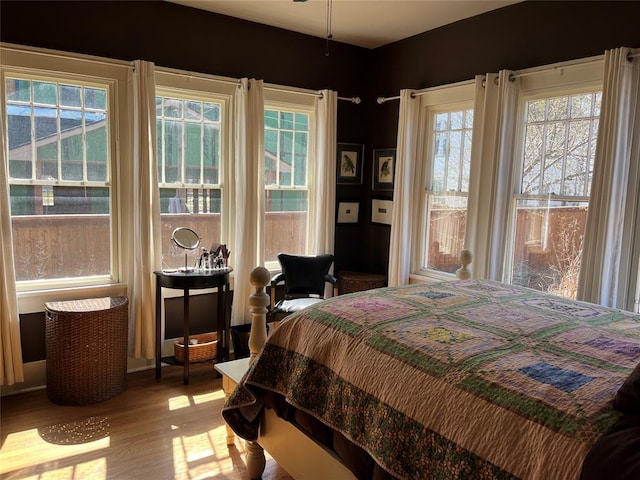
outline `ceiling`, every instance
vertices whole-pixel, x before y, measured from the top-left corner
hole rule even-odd
[[[282,0],[166,0],[175,3],[285,29],[318,37],[327,38],[328,4],[331,4],[331,31],[333,40],[366,48],[374,48],[492,10],[516,3],[522,0],[308,0],[304,1]]]

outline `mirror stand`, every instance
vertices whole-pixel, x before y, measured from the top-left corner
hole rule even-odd
[[[179,247],[185,250],[185,262],[184,267],[180,267],[178,271],[187,273],[195,270],[194,267],[190,267],[188,264],[188,250],[194,250],[200,245],[200,237],[192,229],[185,227],[179,227],[174,230],[171,237],[173,242]]]
[[[182,272],[189,272],[194,270],[194,268],[188,266],[188,253],[186,252],[185,251],[184,258],[185,256],[184,267],[180,267],[178,270]]]

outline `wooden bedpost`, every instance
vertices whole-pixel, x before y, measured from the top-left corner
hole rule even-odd
[[[461,280],[465,280],[471,278],[471,272],[467,267],[472,261],[472,255],[469,250],[463,249],[460,253],[459,260],[462,266],[456,271],[456,277]]]
[[[270,280],[270,273],[265,267],[255,267],[250,274],[250,282],[255,290],[250,296],[249,300],[250,308],[252,315],[252,324],[249,339],[249,348],[251,353],[250,360],[251,364],[260,352],[267,340],[266,325],[266,319],[267,307],[270,303],[270,297],[266,294],[265,289]],[[250,479],[260,479],[264,471],[266,464],[265,454],[263,448],[256,442],[246,441],[247,457],[246,464]]]
[[[266,286],[270,280],[270,273],[265,267],[255,267],[250,274],[250,282],[255,290],[250,296],[249,300],[250,310],[253,316],[249,339],[249,347],[251,354],[250,362],[252,363],[261,350],[267,339],[266,322],[267,307],[270,303],[270,298],[265,291]]]

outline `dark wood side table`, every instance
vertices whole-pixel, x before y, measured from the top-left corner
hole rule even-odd
[[[183,329],[184,345],[189,345],[189,290],[216,288],[218,293],[217,310],[217,335],[218,341],[216,362],[228,361],[230,320],[226,314],[226,303],[229,290],[229,278],[232,268],[207,271],[190,271],[186,272],[176,271],[159,271],[153,272],[156,276],[156,351],[155,355],[156,367],[156,381],[161,379],[161,363],[176,364],[175,357],[162,357],[161,319],[162,293],[162,288],[178,289],[183,290]],[[189,384],[189,348],[184,348],[183,379],[185,385]]]

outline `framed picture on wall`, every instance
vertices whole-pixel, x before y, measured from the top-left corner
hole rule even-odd
[[[337,143],[337,184],[362,184],[362,179],[364,152],[364,145],[360,144],[344,143]]]
[[[394,187],[395,160],[396,158],[396,149],[378,149],[373,151],[373,187],[372,185],[373,190],[382,191],[393,191]]]
[[[338,216],[337,223],[358,223],[359,206],[359,202],[340,202],[338,206]]]
[[[387,225],[391,225],[392,212],[393,204],[392,200],[372,199],[372,217],[371,221],[374,223],[378,223]]]

